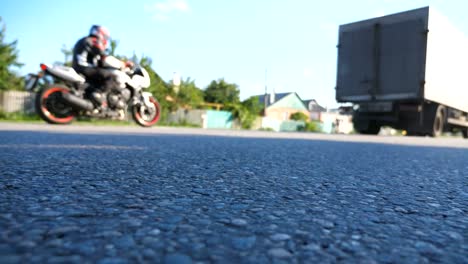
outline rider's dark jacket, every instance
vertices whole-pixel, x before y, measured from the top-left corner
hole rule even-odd
[[[83,68],[91,67],[93,68],[101,66],[100,63],[101,59],[105,56],[105,52],[92,44],[96,41],[96,38],[92,36],[88,36],[81,39],[75,44],[73,51],[73,60],[72,65],[75,70],[79,72],[83,70]]]
[[[85,76],[88,82],[99,84],[104,89],[111,84],[109,80],[111,75],[110,72],[105,70],[102,66],[102,62],[106,55],[104,50],[98,48],[96,44],[97,39],[93,36],[89,36],[81,39],[76,43],[73,50],[73,54],[72,67],[79,73]]]

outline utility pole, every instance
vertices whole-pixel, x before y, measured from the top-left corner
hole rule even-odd
[[[172,80],[173,88],[176,94],[178,94],[178,93],[180,89],[181,82],[181,78],[178,72],[173,72],[173,78]]]
[[[267,68],[265,68],[265,86],[264,101],[264,116],[266,117],[267,100]]]

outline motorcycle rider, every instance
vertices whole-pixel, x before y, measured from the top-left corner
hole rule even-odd
[[[93,89],[92,94],[95,100],[101,101],[101,94],[95,90],[96,88],[102,91],[106,91],[112,88],[113,83],[112,80],[113,76],[112,72],[104,68],[103,63],[107,55],[106,52],[110,38],[110,34],[107,28],[99,25],[93,25],[90,30],[89,35],[80,39],[75,45],[73,49],[73,55],[72,66],[75,70],[75,71],[84,75],[88,82],[95,84],[102,87],[95,87],[91,86]],[[125,62],[121,61],[121,69],[133,66],[133,62],[129,61]]]

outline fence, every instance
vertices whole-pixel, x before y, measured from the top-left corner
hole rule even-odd
[[[181,124],[183,123],[188,124],[194,125],[202,127],[203,125],[203,120],[202,115],[203,115],[205,111],[203,110],[193,110],[183,109],[181,108],[174,112],[169,113],[167,120],[168,123]]]
[[[33,92],[17,91],[6,91],[4,92],[0,92],[0,110],[11,113],[12,112],[20,112],[31,113],[35,112],[34,107],[35,99],[35,95]]]
[[[185,123],[199,126],[203,128],[207,128],[230,129],[234,127],[232,113],[226,111],[204,110],[196,110],[180,109],[175,112],[169,114],[168,119],[168,123]]]
[[[263,117],[261,123],[261,127],[263,128],[267,128],[271,129],[275,131],[288,132],[298,131],[305,126],[305,122],[301,121],[297,121],[289,120],[283,121],[267,117]]]
[[[225,111],[206,110],[206,116],[204,116],[206,120],[205,122],[206,126],[203,127],[210,128],[214,128],[229,129],[233,127],[233,118],[232,113]]]

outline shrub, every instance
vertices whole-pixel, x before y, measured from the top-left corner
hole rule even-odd
[[[272,132],[276,131],[272,128],[267,127],[258,129],[260,131],[274,131]]]
[[[305,122],[305,126],[302,126],[300,129],[300,131],[311,132],[320,132],[320,124],[317,122]]]
[[[301,112],[298,112],[291,114],[290,117],[291,120],[300,121],[305,121],[305,122],[310,118],[307,115]]]

